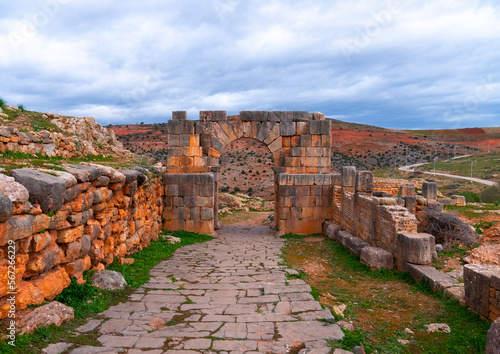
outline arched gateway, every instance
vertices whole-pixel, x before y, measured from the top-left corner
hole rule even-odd
[[[204,233],[212,233],[217,226],[218,204],[217,196],[218,184],[219,160],[222,152],[227,145],[240,138],[254,138],[265,144],[274,155],[275,187],[275,216],[276,226],[280,233],[308,234],[321,232],[323,222],[332,218],[333,210],[333,177],[331,173],[331,125],[322,113],[296,112],[284,112],[244,111],[234,118],[228,119],[225,111],[212,111],[200,112],[200,121],[187,120],[186,111],[173,112],[173,119],[168,122],[169,133],[168,137],[169,151],[167,163],[167,173],[163,178],[165,189],[164,227],[168,230],[182,230]]]

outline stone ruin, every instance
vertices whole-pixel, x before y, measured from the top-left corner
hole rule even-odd
[[[141,249],[157,238],[161,228],[212,234],[217,227],[218,213],[218,184],[219,160],[224,148],[234,140],[245,137],[256,139],[266,144],[275,157],[275,226],[279,233],[309,234],[322,232],[342,243],[372,268],[393,268],[410,272],[417,279],[427,279],[433,288],[462,293],[466,304],[484,317],[499,318],[500,267],[466,266],[465,286],[456,290],[456,281],[430,266],[436,256],[434,236],[417,233],[416,211],[436,195],[438,186],[426,185],[424,196],[417,197],[413,186],[399,186],[397,195],[374,189],[373,174],[350,167],[343,168],[342,173],[332,173],[330,165],[331,147],[330,123],[321,113],[295,112],[243,112],[235,119],[228,119],[225,112],[200,112],[200,121],[187,120],[186,112],[175,112],[169,123],[169,158],[164,168],[140,168],[116,170],[109,167],[91,164],[63,165],[65,171],[37,171],[30,169],[13,170],[11,178],[0,173],[0,318],[6,317],[10,307],[7,294],[8,243],[14,243],[16,250],[16,304],[18,309],[52,299],[70,284],[70,276],[82,280],[82,273],[87,269],[102,270],[115,259],[120,259]]]

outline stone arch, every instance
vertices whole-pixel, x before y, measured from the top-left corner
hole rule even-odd
[[[253,138],[265,144],[273,154],[275,178],[275,214],[276,226],[280,232],[313,233],[321,231],[322,223],[330,217],[333,201],[328,196],[329,190],[325,190],[325,185],[332,187],[331,178],[331,122],[326,120],[324,114],[299,111],[288,112],[280,111],[242,111],[239,116],[228,118],[225,111],[202,111],[198,121],[187,120],[187,112],[173,112],[173,119],[168,122],[169,155],[167,161],[167,174],[180,176],[192,174],[208,174],[213,180],[212,196],[213,214],[212,226],[215,227],[218,213],[217,191],[218,187],[219,159],[226,146],[239,138]],[[201,213],[208,215],[205,197],[196,194],[196,187],[201,190],[201,186],[196,186],[192,191],[194,197],[188,200],[188,207],[178,205],[168,206],[170,208],[201,208],[201,211],[194,210],[194,219]],[[200,218],[199,224],[205,226],[187,230],[194,231],[210,229],[211,225]],[[193,214],[193,210],[184,210],[180,215]],[[188,182],[177,184],[187,190]],[[173,196],[166,192],[167,203]],[[180,227],[175,221],[170,228]],[[330,202],[323,200],[325,192]],[[170,188],[171,194],[175,192],[176,188]],[[204,207],[198,206],[196,199],[201,203]]]

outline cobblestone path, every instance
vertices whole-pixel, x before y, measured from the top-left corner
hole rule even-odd
[[[330,348],[326,347],[326,339],[339,340],[344,335],[337,325],[331,323],[334,319],[329,310],[321,307],[310,294],[311,288],[301,279],[287,280],[287,273],[295,272],[280,265],[280,256],[284,241],[275,237],[273,231],[266,227],[224,227],[217,238],[206,243],[187,246],[176,251],[172,258],[157,265],[151,272],[151,280],[132,294],[129,301],[113,307],[103,313],[107,320],[93,320],[79,328],[80,332],[97,330],[100,335],[97,339],[104,347],[83,346],[67,351],[74,354],[111,353],[187,354],[192,353],[330,353]]]

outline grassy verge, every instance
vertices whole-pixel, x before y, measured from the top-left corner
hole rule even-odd
[[[152,241],[150,246],[130,256],[135,262],[131,265],[120,265],[115,262],[107,268],[121,273],[129,285],[126,289],[118,291],[107,291],[92,286],[90,279],[93,272],[86,272],[83,277],[87,282],[81,286],[73,278],[71,285],[56,297],[56,300],[74,308],[76,318],[61,327],[50,326],[40,328],[33,333],[17,336],[15,347],[10,346],[4,341],[0,341],[0,353],[8,353],[31,354],[40,353],[42,348],[46,347],[51,343],[56,343],[65,341],[83,345],[100,345],[96,342],[97,332],[92,332],[75,337],[74,330],[111,306],[127,300],[129,295],[136,289],[149,281],[149,271],[161,261],[169,258],[176,249],[187,245],[204,242],[211,240],[211,236],[195,234],[186,232],[168,232],[172,235],[181,239],[181,243],[171,244],[162,237],[157,241]]]
[[[472,313],[453,300],[444,298],[441,293],[433,293],[427,284],[415,282],[408,274],[382,270],[373,272],[359,262],[359,258],[348,252],[341,244],[319,237],[306,237],[288,236],[284,257],[288,264],[307,273],[306,281],[319,292],[319,298],[323,305],[330,308],[343,304],[347,306],[343,316],[335,315],[337,320],[352,321],[356,329],[353,333],[347,332],[343,341],[330,343],[332,347],[352,350],[354,346],[363,344],[367,353],[471,353],[484,353],[489,324],[480,320],[478,315]],[[427,333],[424,326],[433,323],[447,323],[451,329],[451,334],[439,333]],[[408,345],[399,344],[398,339],[409,340]],[[415,333],[411,335],[405,332],[406,327]]]

